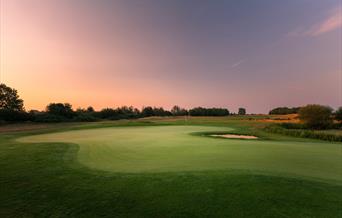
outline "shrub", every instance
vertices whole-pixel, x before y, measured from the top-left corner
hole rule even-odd
[[[278,124],[282,127],[288,129],[304,129],[306,128],[305,125],[298,123],[280,123],[282,124]]]
[[[311,104],[313,105],[308,105],[304,107],[302,107],[299,111],[299,119],[304,122],[304,123],[308,128],[317,129],[324,129],[329,127],[332,123],[332,117],[331,119],[332,110],[330,107],[319,105]]]
[[[294,114],[298,113],[298,112],[300,109],[300,107],[295,107],[291,108],[285,107],[278,107],[273,109],[268,113],[271,115],[281,115]]]
[[[24,111],[18,111],[7,109],[1,109],[0,112],[0,120],[8,122],[17,122],[30,121],[32,119],[29,113],[28,113]]]
[[[335,119],[339,121],[342,121],[342,107],[339,107],[337,111],[335,113]]]
[[[38,113],[34,115],[34,117],[33,121],[38,122],[45,122],[49,123],[60,122],[64,122],[69,120],[65,118],[65,117],[57,115],[51,114],[44,112],[40,112],[42,113]]]
[[[78,114],[76,117],[75,116],[73,120],[77,122],[93,122],[97,120],[96,116],[95,118],[91,113],[80,113],[82,114]]]
[[[267,132],[271,132],[273,133],[287,135],[297,137],[310,138],[324,140],[329,141],[342,142],[342,135],[332,134],[331,133],[319,132],[313,130],[303,129],[286,129],[281,126],[282,125],[276,124],[275,125],[271,125],[264,128]]]

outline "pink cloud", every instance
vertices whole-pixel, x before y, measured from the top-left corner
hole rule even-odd
[[[315,28],[313,28],[311,32],[309,34],[313,35],[311,36],[316,36],[322,34],[338,29],[342,27],[342,15],[340,9],[339,11],[326,19]]]
[[[330,16],[318,23],[309,28],[304,28],[300,27],[288,33],[288,36],[316,36],[333,31],[338,29],[342,27],[342,18],[341,9],[337,10],[334,10],[334,12],[330,14]]]

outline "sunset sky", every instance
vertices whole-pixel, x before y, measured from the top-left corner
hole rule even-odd
[[[225,107],[235,112],[239,106],[246,107],[249,113],[265,113],[275,106],[298,106],[310,103],[317,103],[336,107],[342,105],[341,38],[342,21],[341,8],[341,0],[261,0],[257,1],[225,0],[202,1],[197,0],[23,0],[1,0],[1,82],[17,89],[24,100],[26,109],[44,109],[49,102],[69,102],[76,108],[92,105],[97,109],[127,105],[132,105],[139,108],[145,105],[162,106],[168,109],[176,104],[187,108],[196,106],[213,107]]]

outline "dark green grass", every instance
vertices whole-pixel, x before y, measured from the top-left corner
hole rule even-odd
[[[73,144],[59,143],[21,144],[13,140],[20,136],[34,134],[25,132],[0,135],[0,217],[278,217],[342,217],[342,186],[321,182],[282,177],[264,176],[247,171],[209,171],[180,173],[153,173],[128,174],[104,172],[87,169],[75,161],[79,145]],[[241,127],[241,132],[247,132],[248,127]],[[102,124],[88,124],[94,127],[101,127]],[[270,140],[277,135],[269,134]],[[39,130],[40,133],[48,130]]]
[[[153,174],[114,174],[92,171],[83,168],[74,161],[78,146],[67,144],[37,144],[28,146],[2,142],[0,165],[2,172],[0,178],[1,183],[0,210],[1,217],[42,217],[46,216],[63,217],[93,217],[98,216],[115,217],[225,217],[229,216],[234,217],[341,217],[342,187],[333,185],[292,179],[254,175],[248,172],[227,172],[175,173]]]

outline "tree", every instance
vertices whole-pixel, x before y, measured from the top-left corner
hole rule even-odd
[[[280,115],[295,114],[299,112],[300,107],[295,107],[291,108],[285,107],[278,107],[273,109],[268,113],[271,115]]]
[[[189,110],[189,115],[194,116],[225,116],[229,115],[229,110],[224,108],[207,108],[197,107]]]
[[[172,115],[170,111],[164,110],[164,108],[160,107],[155,107],[154,106],[153,111],[154,116],[170,116]]]
[[[72,109],[72,105],[68,103],[51,103],[47,106],[46,110],[48,114],[58,116],[69,119],[74,117],[75,113]]]
[[[328,126],[332,124],[332,120],[331,116],[332,112],[332,108],[325,106],[315,104],[311,104],[301,108],[299,111],[299,119],[304,122],[305,125],[310,128],[317,129],[323,129],[328,127]]]
[[[171,109],[171,111],[172,115],[177,116],[184,116],[188,114],[188,111],[187,110],[176,105]]]
[[[335,113],[335,119],[339,121],[342,121],[342,107],[339,107],[337,111]]]
[[[148,106],[146,107],[144,107],[141,112],[143,117],[155,116],[154,115],[154,111],[152,107]]]
[[[178,115],[181,109],[179,106],[176,105],[172,107],[171,112],[173,115]]]
[[[104,119],[114,119],[117,115],[116,111],[114,109],[110,108],[105,108],[101,110],[98,114],[99,118]]]
[[[246,113],[246,109],[244,108],[239,108],[238,113],[240,115],[245,115]]]
[[[88,114],[89,113],[91,113],[95,112],[94,108],[91,106],[90,105],[87,109]]]
[[[22,111],[24,110],[23,101],[24,100],[20,99],[18,94],[16,90],[7,86],[4,84],[0,84],[0,110],[17,111]]]

